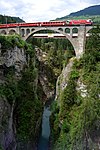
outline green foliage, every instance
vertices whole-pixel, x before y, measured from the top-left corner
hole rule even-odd
[[[83,65],[84,72],[84,76],[85,82],[88,78],[90,80],[93,75],[95,78],[95,73],[98,72],[99,72],[99,68],[100,54],[100,44],[99,39],[100,41],[100,35],[98,33],[100,32],[100,28],[98,26],[95,31],[94,29],[93,32],[91,36],[88,40],[86,44],[86,52],[81,60],[82,65]]]
[[[79,76],[79,71],[77,70],[73,70],[71,73],[71,78],[73,79],[77,79]]]
[[[60,130],[61,130],[59,126],[59,119],[58,115],[59,111],[59,108],[56,101],[54,101],[51,106],[51,109],[53,113],[52,114],[50,117],[50,125],[52,130],[51,131],[51,136],[53,144],[54,144],[57,139],[59,138]]]
[[[11,48],[13,45],[11,42],[11,37],[10,39],[4,36],[0,35],[0,42],[2,46],[2,50],[3,49]]]
[[[20,48],[24,47],[24,43],[19,36],[15,35],[8,36],[4,36],[0,35],[0,41],[2,48],[1,46],[2,50],[2,54],[3,53],[8,49],[13,48],[16,46],[18,46]]]
[[[34,52],[34,46],[33,48],[32,44],[27,43],[21,39],[22,38],[18,35],[16,35],[4,36],[0,35],[1,50],[1,52],[2,54],[6,52],[7,50],[14,49],[16,46],[21,49],[22,47],[25,51],[27,56],[28,53],[32,59],[33,56],[34,58],[35,53]]]
[[[76,84],[74,80],[69,80],[68,84],[68,88],[67,86],[63,91],[61,95],[60,100],[62,104],[62,112],[66,111],[65,112],[67,111],[65,110],[67,110],[69,106],[72,106],[75,102],[76,96],[76,92],[75,94],[76,89],[74,88],[76,88]]]

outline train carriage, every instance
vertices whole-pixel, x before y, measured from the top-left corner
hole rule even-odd
[[[49,22],[42,22],[41,21],[40,26],[62,26],[66,25],[66,21],[51,21]]]
[[[0,24],[0,28],[9,28],[24,27],[40,27],[41,26],[46,27],[50,26],[48,27],[59,26],[67,26],[71,25],[69,26],[80,25],[92,25],[93,23],[91,19],[87,19],[89,20],[74,20],[60,21],[56,21],[44,22],[40,22],[26,23],[18,23],[4,24]]]

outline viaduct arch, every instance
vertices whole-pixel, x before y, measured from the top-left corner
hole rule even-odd
[[[27,40],[30,36],[39,31],[44,30],[48,30],[55,31],[55,32],[63,34],[65,37],[66,35],[66,38],[70,41],[74,48],[74,44],[72,40],[71,39],[70,35],[63,32],[63,29],[61,28],[59,28],[55,30],[54,30],[50,28],[41,28],[43,29],[39,29],[31,31],[27,36],[26,35],[24,40]],[[62,29],[61,31],[60,29],[61,29]]]
[[[59,27],[61,26],[53,27],[54,26],[50,27],[20,27],[12,28],[0,29],[0,34],[6,35],[13,34],[17,34],[21,35],[21,36],[23,40],[27,40],[30,36],[39,31],[44,30],[51,30],[56,32],[59,33],[63,34],[71,43],[72,44],[75,51],[76,57],[77,58],[79,59],[83,54],[85,51],[85,45],[86,39],[86,35],[89,30],[93,28],[92,26],[87,26],[82,25],[78,26],[65,26]],[[76,37],[72,35],[77,33],[77,36]]]

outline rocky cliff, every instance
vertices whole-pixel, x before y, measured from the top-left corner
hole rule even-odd
[[[36,144],[36,140],[38,136],[40,128],[42,113],[42,101],[38,100],[41,98],[37,96],[37,91],[38,75],[36,67],[35,69],[34,58],[34,50],[31,48],[29,48],[28,44],[22,41],[19,37],[13,36],[11,37],[0,37],[0,143],[1,149],[8,150],[22,149],[26,150],[36,148],[34,147]],[[29,122],[30,119],[30,124]]]
[[[16,142],[15,137],[16,131],[13,118],[14,112],[15,103],[14,101],[12,105],[9,104],[5,95],[0,95],[0,122],[1,126],[0,139],[0,143],[3,147],[5,149],[16,149]],[[26,56],[24,49],[22,47],[21,49],[16,46],[12,49],[7,49],[7,50],[3,52],[2,45],[1,43],[0,54],[0,84],[6,84],[6,76],[9,71],[11,67],[14,67],[15,71],[15,75],[16,81],[20,76],[21,78],[21,71],[22,71],[24,66],[27,65]]]

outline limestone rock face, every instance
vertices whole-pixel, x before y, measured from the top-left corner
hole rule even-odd
[[[56,87],[56,98],[55,98],[56,100],[58,96],[59,97],[62,91],[66,88],[69,78],[69,76],[71,72],[73,64],[73,59],[71,59],[65,68],[63,68],[61,75],[58,77]]]
[[[83,83],[79,78],[77,82],[77,87],[76,88],[77,92],[80,92],[80,94],[83,98],[87,96],[88,96],[87,90],[87,86],[83,84]]]
[[[4,137],[6,133],[5,129],[6,131],[7,129],[10,115],[10,106],[7,101],[5,97],[0,97],[0,144],[4,145]]]
[[[16,148],[16,142],[15,137],[16,131],[13,118],[14,114],[14,110],[15,104],[10,105],[7,100],[3,95],[2,97],[2,91],[0,91],[1,95],[0,96],[0,146],[5,150],[15,150]],[[18,80],[21,76],[21,72],[23,69],[25,65],[27,65],[26,57],[25,53],[23,49],[19,49],[19,48],[15,46],[13,49],[8,49],[3,52],[2,47],[1,45],[0,48],[0,83],[1,85],[5,84],[6,80],[5,81],[6,77],[5,76],[7,72],[8,72],[11,67],[14,67],[15,72],[15,76]]]
[[[56,87],[56,98],[55,98],[56,100],[58,96],[59,97],[63,90],[67,87],[67,82],[68,84],[70,74],[72,70],[74,59],[75,58],[71,59],[70,60],[66,67],[64,68],[63,69],[61,75],[58,77]],[[78,93],[81,93],[79,94],[83,97],[86,97],[88,95],[87,90],[87,86],[83,84],[83,82],[79,79],[78,78],[77,85],[76,89]]]
[[[0,126],[1,124],[0,129],[0,144],[4,150],[8,149],[9,150],[15,150],[16,148],[15,132],[15,129],[13,121],[13,113],[14,105],[10,106],[10,103],[9,105],[5,97],[0,97]]]
[[[4,64],[7,68],[13,66],[14,66],[16,71],[16,75],[19,76],[20,73],[24,66],[25,65],[27,64],[26,60],[26,56],[24,50],[21,48],[20,50],[17,46],[15,47],[13,48],[15,49],[12,49],[8,50],[10,49],[7,50],[2,54],[0,50],[0,66],[4,66]]]

